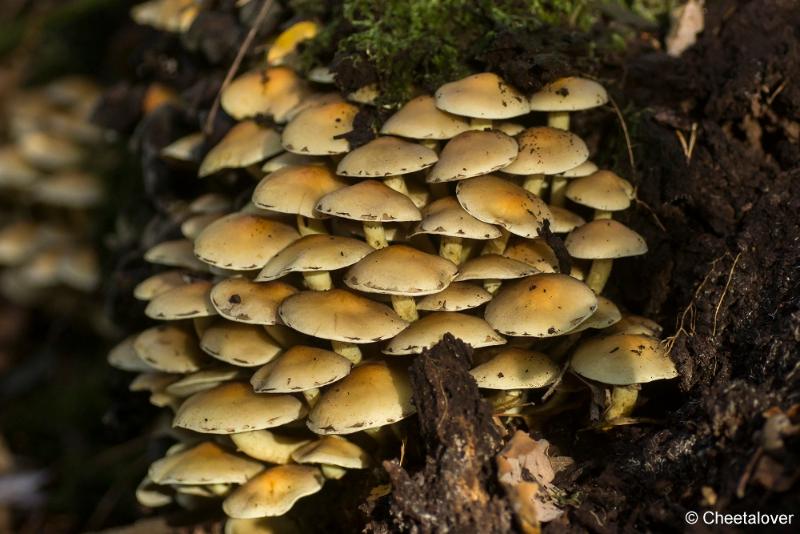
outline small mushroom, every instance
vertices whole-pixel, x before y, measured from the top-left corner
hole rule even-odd
[[[210,150],[202,161],[197,176],[205,177],[227,168],[244,168],[258,163],[282,151],[280,135],[274,129],[262,126],[254,121],[248,120],[239,123],[228,131],[221,141]]]
[[[175,484],[187,485],[218,484],[232,483],[237,484],[243,484],[262,470],[263,466],[259,463],[228,452],[218,445],[212,442],[202,442],[197,445],[182,451],[169,454],[153,463],[148,470],[148,476],[155,483],[160,485]]]
[[[492,299],[492,295],[482,287],[472,284],[464,282],[453,282],[447,288],[440,292],[425,296],[418,301],[416,305],[418,310],[429,311],[461,311],[478,307]]]
[[[280,516],[288,512],[300,498],[317,492],[322,488],[325,479],[317,467],[290,464],[277,466],[266,469],[236,490],[224,500],[222,506],[225,513],[230,517],[238,519],[250,519],[254,518]]]
[[[205,330],[200,339],[200,347],[206,353],[217,359],[234,366],[249,367],[262,365],[273,360],[281,352],[281,346],[273,339],[269,335],[265,329],[257,325],[245,324],[245,323],[220,320],[211,325]]]
[[[438,109],[435,100],[432,96],[424,95],[415,98],[406,103],[383,124],[380,134],[391,135],[414,139],[423,139],[440,140],[449,139],[469,129],[469,123],[462,118]]]
[[[595,209],[595,219],[604,219],[611,218],[611,212],[627,209],[635,195],[633,185],[612,172],[600,170],[584,177],[578,178],[570,182],[565,191],[566,197],[579,204]]]
[[[212,316],[217,314],[210,300],[209,296],[212,285],[209,281],[196,281],[176,286],[161,293],[150,300],[145,310],[145,315],[151,318],[159,320],[177,320],[191,318]]]
[[[440,109],[453,114],[472,118],[471,125],[473,129],[486,129],[491,128],[491,121],[495,119],[505,119],[527,114],[530,110],[530,106],[526,98],[497,75],[493,73],[486,72],[469,76],[460,80],[442,85],[435,93],[436,106]]]
[[[569,131],[570,123],[569,112],[589,109],[607,104],[608,96],[604,87],[595,81],[579,77],[565,77],[545,85],[541,90],[531,96],[529,100],[531,111],[548,111],[548,126]]]
[[[259,430],[230,434],[231,439],[239,451],[252,458],[274,464],[285,464],[291,462],[291,454],[299,448],[311,442],[310,438],[286,434],[280,434],[273,431],[263,429]]]
[[[285,149],[290,152],[303,155],[315,155],[324,156],[344,153],[349,150],[348,141],[341,136],[352,130],[353,126],[353,120],[358,111],[357,107],[351,104],[343,102],[333,102],[325,104],[309,107],[294,116],[286,126],[282,135],[282,144]]]
[[[396,355],[420,354],[440,341],[445,334],[449,333],[475,348],[506,344],[506,340],[493,329],[487,322],[480,318],[456,312],[435,312],[413,323],[406,329],[391,339],[383,350],[384,354]]]
[[[215,284],[210,293],[210,299],[213,306],[221,316],[232,321],[252,324],[271,325],[278,325],[278,308],[281,302],[289,296],[298,292],[295,288],[282,282],[257,283],[243,277],[232,277]]]
[[[308,95],[309,91],[305,82],[292,69],[284,67],[275,67],[262,70],[254,70],[239,76],[230,83],[221,93],[220,103],[223,110],[236,120],[248,119],[262,115],[271,117],[278,123],[285,122],[288,114],[294,108]]]

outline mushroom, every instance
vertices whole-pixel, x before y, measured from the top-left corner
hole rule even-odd
[[[205,177],[227,168],[244,168],[258,163],[281,152],[281,137],[274,129],[262,126],[250,119],[239,123],[229,130],[222,139],[206,155],[199,166],[198,177]]]
[[[291,453],[311,441],[310,438],[286,434],[279,434],[273,431],[263,429],[259,430],[230,434],[231,439],[239,451],[252,458],[265,462],[276,464],[285,464],[291,462]]]
[[[494,119],[505,119],[527,114],[530,110],[529,103],[525,97],[496,74],[487,72],[469,76],[460,80],[442,85],[435,93],[436,107],[450,113],[471,118],[471,127],[476,130],[489,129]]]
[[[191,279],[185,271],[176,269],[161,272],[151,276],[140,282],[134,288],[133,296],[138,300],[145,301],[149,301],[161,294],[177,287],[190,283]]]
[[[426,296],[417,301],[416,306],[418,310],[429,311],[461,311],[477,307],[491,300],[492,296],[489,292],[479,286],[464,282],[453,282],[446,288],[443,291]]]
[[[227,367],[223,367],[204,369],[188,374],[168,385],[165,389],[166,392],[178,398],[185,398],[204,390],[211,389],[231,380],[241,378],[242,371],[235,367]]]
[[[83,171],[69,170],[41,178],[32,185],[31,192],[37,201],[47,205],[72,209],[89,209],[99,204],[103,198],[103,190],[101,182],[97,176]]]
[[[475,348],[506,344],[506,340],[493,329],[490,324],[480,318],[456,312],[435,312],[413,323],[403,331],[391,339],[382,352],[391,355],[398,355],[419,354],[439,342],[445,334],[449,333]]]
[[[585,177],[578,178],[570,182],[565,191],[566,197],[579,204],[595,209],[595,219],[611,219],[611,212],[627,209],[636,194],[631,183],[612,172],[600,170]]]
[[[140,358],[134,347],[134,342],[137,336],[133,335],[126,338],[113,347],[109,352],[107,356],[108,363],[113,367],[124,371],[135,372],[149,372],[155,370],[152,366]]]
[[[462,118],[438,109],[434,97],[427,95],[421,95],[407,102],[382,125],[380,133],[384,135],[393,135],[412,139],[439,140],[449,139],[469,129],[469,123]]]
[[[219,320],[207,328],[203,333],[200,339],[200,348],[206,353],[217,359],[235,366],[250,367],[262,365],[274,359],[281,352],[281,346],[273,339],[269,335],[261,326],[223,320]]]
[[[159,154],[163,158],[177,162],[184,163],[198,164],[201,160],[204,141],[204,137],[202,132],[195,132],[179,138],[162,148]]]
[[[363,469],[369,466],[370,462],[369,456],[365,451],[355,444],[342,437],[333,435],[326,435],[301,447],[292,453],[292,459],[299,464],[319,464],[323,475],[329,479],[339,479],[346,473],[346,469]]]
[[[264,115],[272,117],[276,123],[285,122],[290,111],[299,105],[309,92],[306,83],[292,69],[284,67],[273,67],[262,70],[254,70],[239,76],[230,83],[221,93],[220,103],[223,110],[236,120],[242,120]]]
[[[548,112],[548,126],[569,131],[570,123],[569,112],[589,109],[607,104],[608,98],[607,92],[599,83],[585,78],[575,77],[564,77],[548,84],[530,97],[529,102],[531,111],[543,111]]]
[[[297,500],[303,497],[318,492],[322,487],[325,480],[319,469],[315,467],[289,464],[272,467],[266,469],[236,490],[224,500],[222,506],[225,513],[230,517],[238,519],[249,519],[263,517],[281,516],[290,510]]]
[[[495,294],[503,280],[522,278],[540,272],[529,264],[510,258],[494,254],[485,254],[469,260],[460,267],[456,281],[483,280],[485,289],[491,294]]]
[[[195,257],[194,252],[194,244],[189,239],[179,239],[162,242],[152,247],[145,252],[144,257],[145,261],[156,264],[174,267],[179,267],[201,272],[207,270],[207,266]]]
[[[481,131],[474,130],[461,133],[451,139],[444,147],[437,162],[431,169],[427,176],[426,181],[431,184],[442,183],[464,179],[490,173],[504,168],[513,163],[518,154],[518,145],[515,139],[497,130]]]
[[[278,312],[278,307],[285,298],[297,292],[295,288],[282,282],[257,283],[242,277],[232,277],[217,283],[210,292],[210,299],[213,306],[221,316],[232,321],[252,324],[275,325],[279,323]]]
[[[344,153],[349,150],[348,141],[341,136],[352,130],[353,126],[353,120],[358,110],[356,106],[343,102],[333,102],[307,108],[292,118],[285,128],[282,135],[282,145],[287,151],[303,155],[313,155],[324,156]]]
[[[274,42],[269,48],[267,54],[267,63],[270,65],[278,65],[290,63],[294,57],[298,49],[304,41],[314,38],[320,30],[319,25],[313,21],[303,20],[293,24],[278,35]]]
[[[263,466],[259,463],[228,452],[218,445],[212,442],[202,442],[192,447],[166,456],[152,463],[148,470],[148,477],[155,483],[160,485],[175,484],[185,485],[224,484],[229,483],[240,484],[244,483],[262,470]]]
[[[137,335],[133,343],[133,347],[139,358],[156,370],[171,373],[185,373],[199,370],[204,363],[206,359],[198,345],[197,339],[191,331],[178,323],[171,322],[166,324],[150,328]]]
[[[495,409],[513,413],[523,404],[526,390],[544,387],[554,383],[559,375],[559,367],[545,354],[538,352],[515,347],[503,347],[489,359],[473,368],[470,372],[480,388],[491,390],[499,390],[500,394],[492,399]]]
[[[266,161],[260,169],[266,173],[271,173],[288,166],[300,166],[313,165],[326,166],[327,164],[324,158],[287,152],[284,152]]]
[[[209,281],[196,281],[182,284],[167,290],[152,298],[145,309],[145,315],[153,319],[162,320],[177,320],[198,317],[206,317],[218,314],[211,303],[209,296],[212,285]]]

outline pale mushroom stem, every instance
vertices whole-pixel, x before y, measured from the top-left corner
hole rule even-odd
[[[341,467],[328,464],[322,464],[319,466],[323,475],[326,479],[333,480],[337,480],[342,478],[346,473],[346,469]]]
[[[390,176],[383,179],[383,183],[388,187],[408,197],[409,193],[405,179],[401,176]]]
[[[487,242],[484,246],[481,252],[482,255],[493,254],[503,254],[510,238],[510,234],[505,228],[500,228],[501,236]]]
[[[483,286],[486,291],[493,295],[498,291],[501,286],[502,281],[498,279],[487,279],[483,281]]]
[[[523,188],[529,192],[537,196],[541,196],[542,191],[545,183],[545,174],[532,174],[525,176],[523,184]]]
[[[351,361],[355,365],[361,362],[362,358],[362,354],[360,349],[356,344],[333,340],[331,342],[333,351]]]
[[[312,290],[319,291],[325,291],[330,289],[334,286],[329,271],[319,271],[317,272],[302,272],[307,287]]]
[[[525,390],[519,389],[515,390],[506,390],[500,392],[490,400],[496,413],[503,413],[507,414],[518,413],[525,400]]]
[[[490,130],[492,127],[492,119],[476,118],[470,118],[470,130]]]
[[[592,263],[590,270],[586,278],[585,283],[598,295],[600,295],[611,273],[613,263],[613,259],[594,259]]]
[[[388,243],[384,228],[381,222],[365,221],[362,223],[365,236],[367,242],[372,248],[377,249],[388,247]]]
[[[323,221],[318,219],[312,219],[298,214],[296,220],[298,231],[301,236],[320,234],[327,234],[328,232]]]
[[[567,178],[559,176],[553,176],[551,181],[550,204],[559,207],[563,207],[566,199],[566,189],[568,182]]]
[[[394,309],[402,319],[411,322],[415,321],[419,318],[414,298],[409,296],[397,295],[392,295],[391,298],[392,304]]]
[[[570,130],[570,113],[567,111],[557,111],[548,113],[548,126],[564,130]]]
[[[638,397],[640,386],[636,384],[625,386],[614,386],[611,393],[609,404],[603,416],[604,422],[612,422],[618,419],[630,416],[634,410]]]
[[[472,240],[467,240],[466,242],[462,242],[462,247],[459,264],[461,264],[465,262],[471,257],[476,245],[476,241]]]
[[[447,236],[442,236],[440,241],[439,254],[442,257],[458,265],[462,262],[462,251],[463,249],[462,238]]]
[[[595,210],[594,215],[594,220],[611,219],[612,217],[612,213],[611,211],[601,210]]]
[[[302,392],[303,395],[310,408],[313,408],[316,404],[319,398],[320,392],[319,388],[311,388],[313,389],[306,390]]]

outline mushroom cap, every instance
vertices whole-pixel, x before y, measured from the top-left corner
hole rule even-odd
[[[40,178],[40,172],[32,166],[21,156],[18,148],[14,145],[0,146],[0,186],[7,187],[23,188],[30,185]]]
[[[203,214],[193,215],[186,219],[182,222],[180,228],[182,235],[188,239],[193,240],[209,225],[216,220],[220,218],[224,214],[216,213],[207,213]]]
[[[526,129],[523,125],[513,122],[505,121],[493,124],[493,129],[500,131],[506,135],[514,137]]]
[[[210,192],[202,194],[197,197],[189,203],[188,207],[189,213],[196,214],[223,213],[232,209],[233,203],[230,198],[222,194]]]
[[[196,337],[189,329],[174,323],[167,323],[150,328],[142,332],[135,338],[133,346],[139,358],[155,369],[163,372],[176,373],[186,373],[196,371],[204,364],[206,359],[199,347]]]
[[[614,259],[645,254],[647,250],[647,245],[643,237],[616,220],[610,219],[598,219],[577,228],[568,234],[564,243],[570,255],[575,258],[584,259]]]
[[[262,464],[228,452],[213,442],[202,442],[194,447],[167,455],[151,464],[148,470],[148,475],[154,483],[162,485],[171,484],[185,485],[235,483],[242,484],[262,470]]]
[[[297,292],[295,288],[287,284],[280,282],[257,283],[244,278],[229,278],[216,284],[211,291],[210,296],[212,304],[221,316],[232,321],[251,324],[272,325],[279,323],[278,312],[278,307],[287,297]]]
[[[665,349],[658,339],[646,335],[628,334],[613,334],[608,336],[589,339],[580,344],[575,351],[570,364],[573,371],[586,378],[610,385],[621,385],[640,384],[663,379],[669,379],[678,376],[675,366]]]
[[[277,517],[267,517],[251,519],[241,519],[227,518],[225,522],[224,534],[300,534],[301,531],[295,522],[290,518],[286,516],[281,516]]]
[[[260,395],[253,392],[249,384],[238,382],[228,382],[211,389],[194,394],[183,402],[177,412],[173,421],[173,426],[187,429],[202,433],[227,434],[277,427],[301,418],[305,415],[305,407],[301,401],[290,395]]]
[[[635,195],[632,184],[610,171],[600,170],[590,175],[572,180],[566,187],[565,194],[573,202],[599,210],[616,211],[627,209]]]
[[[426,296],[417,301],[416,306],[418,310],[427,311],[443,311],[450,312],[461,311],[477,307],[491,300],[492,295],[482,287],[472,284],[464,282],[453,282],[447,288],[440,292]]]
[[[409,325],[389,307],[342,289],[333,289],[326,291],[303,291],[287,298],[279,308],[280,317],[286,325],[300,332],[317,338],[354,343],[372,343],[393,337]]]
[[[231,270],[252,270],[261,268],[278,252],[299,237],[299,233],[292,227],[282,223],[262,217],[241,213],[235,213],[221,218],[207,226],[196,239],[194,243],[194,254],[202,261],[208,264]]]
[[[250,119],[239,123],[230,129],[225,135],[206,155],[202,161],[198,173],[198,177],[205,177],[226,168],[243,168],[260,162],[281,152],[280,135],[274,129],[262,126]]]
[[[311,165],[326,166],[326,158],[290,153],[292,152],[284,152],[266,161],[261,168],[264,173],[271,173],[289,166],[300,166]]]
[[[382,352],[392,355],[399,355],[418,354],[438,343],[445,334],[449,333],[475,348],[506,344],[506,340],[485,321],[479,317],[472,316],[456,312],[434,312],[414,322],[402,332],[390,340]]]
[[[370,465],[370,457],[362,448],[342,437],[333,435],[326,435],[297,449],[292,455],[292,459],[299,464],[319,464],[332,465],[349,469],[362,469]]]
[[[273,116],[276,123],[285,122],[288,113],[309,93],[305,83],[293,70],[283,67],[274,67],[263,70],[252,71],[237,77],[222,91],[220,102],[221,106],[225,112],[236,120],[240,120],[261,115]]]
[[[235,366],[249,367],[262,365],[273,360],[281,352],[281,347],[261,326],[222,320],[214,323],[204,331],[200,340],[200,346],[203,351],[217,359]]]
[[[648,318],[636,315],[626,315],[607,329],[609,333],[640,334],[657,338],[662,334],[663,328],[656,322]]]
[[[436,293],[446,288],[458,272],[458,267],[450,261],[441,257],[426,253],[405,245],[392,245],[373,251],[351,267],[346,273],[343,280],[346,285],[353,289],[370,293],[412,296]]]
[[[32,192],[36,200],[46,205],[76,209],[87,209],[101,203],[103,196],[103,187],[97,176],[82,171],[72,170],[47,176],[35,182],[32,187]]]
[[[175,320],[216,315],[217,313],[210,301],[209,294],[212,286],[211,282],[201,280],[179,285],[156,296],[150,300],[145,310],[145,315],[153,319],[162,320]]]
[[[149,26],[162,31],[174,33],[183,33],[188,30],[199,13],[201,7],[192,0],[151,0],[131,7],[130,12],[131,17],[137,24]]]
[[[295,503],[302,497],[316,493],[322,488],[325,480],[319,469],[315,467],[289,464],[272,467],[265,470],[237,489],[223,501],[222,507],[227,516],[234,518],[243,519],[264,517],[281,516],[290,510]]]
[[[530,110],[528,100],[520,93],[495,74],[487,72],[473,75],[460,80],[442,85],[435,93],[436,106],[440,109],[458,115],[475,118],[496,119],[504,119],[527,114]]]
[[[423,209],[423,218],[414,228],[410,236],[422,234],[442,235],[452,237],[484,240],[500,237],[501,231],[496,227],[477,219],[464,210],[455,197],[444,197],[434,201]]]
[[[61,170],[78,164],[84,155],[79,145],[66,138],[59,137],[47,131],[36,131],[22,136],[17,143],[21,154],[28,163],[38,168],[50,171]]]
[[[166,387],[165,391],[174,396],[180,398],[184,398],[192,395],[198,392],[213,388],[223,383],[240,377],[243,371],[239,368],[226,366],[215,368],[205,369],[185,375],[177,381],[173,382]]]
[[[340,189],[322,197],[316,207],[317,211],[325,214],[343,218],[361,221],[396,222],[407,221],[417,221],[421,219],[421,212],[408,197],[375,180],[365,180],[356,184]]]
[[[558,174],[558,176],[569,178],[574,178],[586,176],[590,175],[598,170],[598,166],[590,160],[587,160],[575,167]]]
[[[306,110],[316,107],[329,104],[344,102],[344,99],[339,92],[330,92],[326,93],[315,93],[310,95],[301,101],[301,102],[296,108],[292,109],[288,115],[288,120],[292,120]]]
[[[550,221],[550,228],[553,233],[566,233],[571,231],[577,227],[583,225],[586,221],[578,215],[562,207],[550,205],[552,206],[548,206],[552,215],[552,219]]]
[[[503,254],[504,256],[521,261],[530,265],[539,271],[545,273],[551,273],[556,272],[558,265],[558,260],[554,252],[544,239],[539,238],[535,239],[523,239],[517,238],[510,241]]]
[[[193,250],[194,246],[193,242],[187,239],[179,239],[162,242],[152,247],[145,252],[144,259],[150,263],[168,266],[185,268],[197,271],[206,271],[208,267],[195,257]]]
[[[49,241],[51,239],[43,239],[45,236],[41,225],[30,221],[20,220],[11,223],[5,226],[0,229],[0,265],[15,265],[23,262]]]
[[[168,505],[173,501],[172,495],[173,493],[170,488],[157,485],[146,475],[137,486],[135,493],[136,499],[139,504],[148,508],[156,508]]]
[[[492,279],[495,280],[504,280],[520,278],[539,273],[537,269],[524,262],[496,254],[486,254],[475,257],[469,260],[459,267],[459,272],[456,281],[480,280]]]
[[[593,314],[570,332],[570,334],[581,332],[590,328],[595,329],[604,329],[620,321],[621,317],[621,313],[615,304],[609,299],[602,296],[597,296],[597,308]]]
[[[341,379],[348,375],[352,366],[351,361],[334,352],[318,348],[300,345],[296,345],[289,349],[272,362],[260,368],[252,377],[250,381],[255,391],[261,393],[292,393],[321,387]]]
[[[152,393],[161,392],[165,390],[167,386],[176,381],[179,377],[174,374],[155,372],[144,372],[137,375],[129,385],[129,391],[134,392],[141,392],[146,391]]]
[[[315,211],[315,207],[320,198],[329,193],[349,185],[335,176],[327,167],[319,165],[298,165],[284,167],[271,173],[260,181],[253,193],[252,200],[255,205],[261,208],[283,213],[296,214],[315,219],[320,218],[320,214]]]
[[[319,25],[315,21],[303,20],[293,24],[277,36],[267,52],[267,63],[271,65],[282,64],[296,52],[301,43],[316,36],[320,29]]]
[[[307,437],[279,434],[266,429],[232,434],[229,436],[238,450],[250,457],[266,462],[277,464],[285,464],[291,462],[291,453],[311,441]]]
[[[353,120],[358,111],[357,106],[344,102],[334,102],[307,108],[292,118],[283,131],[282,140],[283,147],[290,152],[307,155],[328,155],[346,153],[349,149],[349,142],[341,136],[351,131],[353,126]]]
[[[140,358],[134,348],[134,342],[137,336],[133,335],[126,338],[113,347],[109,352],[107,358],[108,363],[113,367],[124,371],[135,372],[149,372],[153,370],[151,366]]]
[[[596,107],[606,104],[608,100],[607,92],[603,86],[592,80],[579,77],[564,77],[549,83],[529,98],[531,110],[548,112],[559,111],[578,111]]]
[[[332,271],[350,266],[357,262],[373,251],[369,245],[356,239],[324,234],[314,234],[302,237],[289,245],[274,256],[265,266],[256,278],[257,281],[268,280],[274,280],[293,272],[311,272]]]
[[[415,139],[449,139],[469,129],[469,123],[464,119],[438,109],[434,97],[427,95],[421,95],[409,101],[399,110],[390,117],[383,125],[380,133],[384,135],[395,135]]]
[[[552,337],[570,331],[593,314],[597,307],[597,299],[594,293],[586,284],[567,275],[546,273],[535,275],[504,285],[487,306],[485,315],[487,322],[502,333],[515,336],[538,337]]]
[[[420,144],[389,136],[383,136],[375,139],[361,146],[350,152],[339,162],[336,172],[340,175],[358,178],[395,176],[416,172],[431,166],[438,160],[437,154],[432,150]]]
[[[510,390],[540,388],[552,384],[559,375],[559,367],[545,354],[539,352],[513,347],[508,347],[502,349],[487,361],[473,368],[470,372],[480,388],[502,390]]]
[[[471,215],[484,222],[501,226],[513,234],[528,238],[537,237],[544,220],[552,218],[549,208],[543,201],[514,183],[492,175],[486,175],[457,182],[456,192],[459,203]]]
[[[513,163],[504,168],[504,172],[521,175],[538,174],[557,174],[573,168],[587,160],[589,156],[589,151],[584,141],[574,133],[556,128],[541,126],[527,129],[518,136],[519,154]]]
[[[460,134],[448,141],[439,156],[439,161],[435,164],[426,178],[427,183],[439,183],[460,180],[493,172],[504,168],[514,161],[518,153],[518,147],[515,139],[497,130],[490,130],[484,131],[472,130]]]
[[[202,151],[204,142],[204,136],[202,132],[195,132],[179,138],[162,148],[159,154],[161,157],[181,162],[198,163],[202,155]]]
[[[365,362],[354,368],[348,376],[326,389],[308,415],[307,422],[309,429],[318,434],[347,434],[394,423],[415,413],[415,409],[412,403],[412,393],[407,372],[404,368],[380,362]]]

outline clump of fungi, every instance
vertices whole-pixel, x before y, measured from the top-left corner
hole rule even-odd
[[[259,179],[249,204],[235,210],[232,198],[209,192],[190,203],[181,227],[184,237],[159,243],[144,254],[147,261],[164,268],[138,285],[135,291],[155,325],[122,341],[108,356],[113,366],[139,373],[131,388],[150,392],[152,403],[174,411],[171,434],[178,442],[151,467],[137,494],[141,504],[154,507],[176,502],[190,509],[218,499],[229,518],[228,531],[272,532],[297,500],[320,491],[327,481],[376,463],[371,453],[397,423],[415,414],[407,370],[410,360],[451,333],[476,349],[475,380],[499,411],[535,417],[555,410],[584,382],[607,392],[601,426],[630,420],[641,384],[677,376],[675,368],[659,339],[659,325],[635,316],[626,316],[602,294],[614,260],[647,252],[642,236],[613,219],[614,212],[629,207],[635,191],[628,181],[591,163],[587,146],[569,127],[569,113],[605,104],[608,96],[598,83],[580,78],[560,79],[532,96],[524,95],[492,73],[476,74],[410,100],[385,122],[378,137],[354,149],[342,135],[351,131],[360,105],[323,86],[330,78],[319,72],[306,80],[292,67],[292,49],[313,31],[291,27],[273,41],[278,50],[228,85],[221,94],[222,110],[239,122],[200,159],[196,150],[203,138],[198,131],[164,148],[163,157],[197,165],[199,177],[210,182],[238,169]],[[564,240],[576,268],[560,273],[556,255],[542,236],[546,226]],[[534,110],[549,113],[549,126],[523,126],[540,122]],[[538,401],[548,385],[557,393],[544,404]]]

